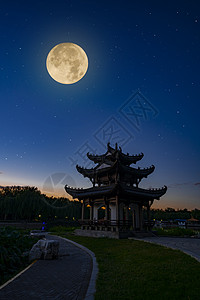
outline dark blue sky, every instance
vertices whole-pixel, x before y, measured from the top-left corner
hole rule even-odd
[[[87,152],[104,153],[106,148],[102,145],[110,141],[113,146],[117,141],[124,151],[133,154],[144,152],[145,156],[137,165],[145,168],[153,164],[157,167],[153,174],[143,180],[142,187],[160,187],[165,184],[169,187],[167,194],[153,207],[200,208],[200,174],[199,170],[200,136],[199,132],[200,90],[199,74],[200,64],[200,1],[53,1],[6,1],[0,7],[1,49],[0,56],[1,96],[0,185],[34,185],[48,193],[64,195],[63,184],[67,183],[76,186],[89,186],[88,181],[80,176],[75,169],[76,163],[86,167],[88,162],[84,160]],[[79,82],[71,85],[64,85],[52,80],[46,69],[46,57],[53,46],[65,42],[73,42],[82,47],[88,56],[89,66],[87,73]]]

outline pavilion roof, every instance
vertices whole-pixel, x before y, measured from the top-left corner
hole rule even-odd
[[[198,222],[199,220],[192,217],[186,221],[193,222]]]
[[[78,172],[82,174],[85,177],[91,178],[104,176],[105,175],[109,173],[114,173],[125,174],[127,178],[128,177],[131,177],[141,179],[148,176],[150,174],[154,171],[155,167],[154,165],[148,168],[135,168],[124,165],[117,161],[116,161],[111,165],[103,164],[99,164],[94,168],[86,169],[88,168],[81,167],[77,165],[76,167]]]
[[[69,187],[67,184],[65,187],[65,191],[69,194],[74,198],[78,198],[79,200],[83,200],[89,198],[95,198],[99,197],[115,195],[117,192],[122,195],[128,195],[134,198],[134,197],[138,197],[140,199],[147,200],[151,200],[155,199],[159,200],[160,197],[166,193],[167,189],[167,187],[165,186],[159,189],[149,189],[137,188],[132,186],[128,186],[125,184],[120,183],[116,183],[108,186],[103,186],[97,187],[97,186],[89,188],[82,189]]]
[[[136,163],[136,162],[142,159],[144,155],[143,153],[136,155],[129,155],[128,153],[126,154],[123,153],[121,147],[118,148],[116,143],[116,147],[114,148],[111,147],[109,143],[107,145],[107,150],[105,154],[99,155],[95,155],[88,153],[87,152],[87,157],[95,163],[107,163],[115,161],[117,159],[123,163],[124,165],[128,165],[128,166],[134,163],[135,165]]]

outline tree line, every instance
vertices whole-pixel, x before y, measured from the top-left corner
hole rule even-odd
[[[189,219],[193,218],[199,220],[200,220],[200,210],[195,208],[195,209],[190,211],[185,208],[186,209],[179,209],[175,210],[174,208],[168,208],[164,209],[151,209],[150,215],[152,220],[154,219],[157,220],[164,220],[162,221],[181,219]],[[146,211],[144,211],[144,215],[146,216]]]
[[[77,201],[71,201],[64,197],[50,197],[43,194],[35,187],[28,187],[13,186],[9,187],[0,187],[0,220],[21,220],[32,221],[37,220],[46,221],[59,219],[68,220],[77,220],[81,218],[81,203]],[[193,218],[200,220],[200,209],[195,209],[191,211],[184,209],[180,209],[176,210],[173,208],[168,208],[164,209],[151,209],[151,214],[150,212],[151,219],[162,220],[188,219]],[[144,218],[147,219],[147,215],[144,209]],[[89,211],[87,214],[89,218]]]
[[[13,186],[11,187],[1,187],[0,192],[0,220],[17,220],[36,221],[40,220],[43,221],[59,219],[74,220],[80,219],[81,215],[81,204],[77,201],[70,201],[69,199],[62,197],[54,198],[56,197],[49,197],[43,194],[35,187],[28,187]]]

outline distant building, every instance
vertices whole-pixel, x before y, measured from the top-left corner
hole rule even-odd
[[[93,186],[85,189],[73,188],[66,185],[65,189],[68,194],[82,202],[82,218],[81,222],[82,226],[78,233],[82,235],[93,236],[105,236],[119,238],[128,237],[130,232],[143,231],[144,227],[142,209],[146,207],[149,223],[150,221],[149,213],[150,207],[155,199],[159,200],[161,196],[166,193],[167,187],[165,186],[160,189],[145,189],[138,187],[141,180],[151,174],[155,168],[153,165],[148,168],[135,168],[130,166],[143,158],[143,153],[136,155],[123,154],[121,147],[116,146],[113,149],[108,142],[106,153],[101,155],[93,155],[88,153],[87,157],[97,165],[93,168],[87,169],[77,165],[76,168],[83,176],[89,178]],[[90,207],[90,218],[85,220],[85,211],[86,207]],[[105,214],[101,213],[103,209]]]
[[[175,224],[176,222],[179,228],[184,228],[185,229],[187,225],[187,220],[185,219],[175,219]]]

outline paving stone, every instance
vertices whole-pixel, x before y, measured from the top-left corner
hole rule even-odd
[[[200,239],[190,238],[169,237],[168,237],[144,237],[146,238],[141,238],[137,240],[142,240],[153,243],[159,244],[173,249],[177,249],[182,251],[190,255],[199,261],[200,261]]]
[[[47,235],[46,238],[49,239],[58,240],[60,245],[59,252],[59,258],[56,260],[39,260],[29,269],[7,285],[2,289],[0,291],[0,300],[32,300],[39,299],[44,300],[48,299],[57,300],[65,299],[70,300],[83,300],[85,297],[89,283],[92,269],[92,260],[90,255],[83,250],[69,242],[54,236]]]

